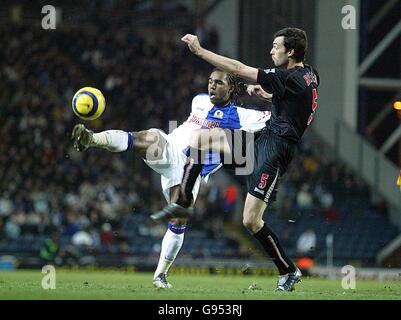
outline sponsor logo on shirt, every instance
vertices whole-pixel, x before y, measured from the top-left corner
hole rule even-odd
[[[271,68],[273,69],[266,69],[263,71],[267,74],[271,73],[275,73],[275,68]]]
[[[311,83],[313,83],[317,84],[317,79],[315,74],[313,73],[308,72],[308,73],[303,76],[303,77],[306,82],[307,86],[310,86]]]
[[[264,195],[264,191],[259,189],[260,188],[255,187],[254,190],[255,191],[262,194],[263,195]]]
[[[220,121],[216,121],[208,120],[201,118],[195,115],[192,115],[189,121],[189,123],[194,123],[198,125],[203,126],[207,128],[215,128],[219,127],[221,122]]]

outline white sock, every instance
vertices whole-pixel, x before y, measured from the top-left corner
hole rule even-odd
[[[177,234],[173,232],[168,228],[164,237],[162,243],[160,256],[157,268],[154,274],[154,278],[155,277],[162,273],[166,274],[173,263],[178,253],[182,246],[184,239],[184,233]]]
[[[110,130],[97,133],[93,133],[93,139],[91,145],[92,146],[103,148],[108,150],[112,152],[122,152],[126,151],[131,148],[132,148],[133,144],[133,139],[132,134],[121,130]]]

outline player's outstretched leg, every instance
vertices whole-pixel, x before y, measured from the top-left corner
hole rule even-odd
[[[74,126],[72,133],[72,138],[74,141],[74,147],[76,150],[81,152],[87,149],[90,145],[93,139],[93,131],[89,130],[82,124],[78,124]]]
[[[72,133],[72,138],[74,141],[74,148],[78,151],[85,151],[87,148],[92,147],[102,148],[112,152],[123,152],[131,149],[134,147],[134,143],[135,137],[133,132],[127,132],[120,130],[109,130],[96,133],[88,129],[82,124],[78,124],[74,126]]]
[[[143,159],[152,160],[157,160],[161,158],[166,141],[162,136],[159,130],[152,129],[135,132],[128,132],[120,130],[109,130],[96,133],[88,129],[82,124],[78,124],[73,127],[72,138],[74,141],[74,148],[78,151],[83,151],[90,147],[93,147],[105,149],[111,152],[123,152],[134,149]]]

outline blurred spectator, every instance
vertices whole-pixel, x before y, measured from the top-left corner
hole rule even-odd
[[[309,185],[307,184],[303,184],[300,191],[298,193],[296,199],[298,208],[301,210],[308,210],[312,208],[313,202],[313,198],[311,192],[310,194]]]
[[[324,187],[320,185],[315,188],[315,195],[321,208],[321,212],[325,219],[329,222],[333,222],[338,220],[339,216],[337,209],[333,206],[334,200],[333,195]]]
[[[94,245],[94,241],[90,233],[89,233],[87,228],[85,228],[85,229],[78,231],[72,236],[72,244],[78,247],[91,247]]]
[[[3,193],[5,194],[0,195],[0,217],[2,216],[6,216],[10,215],[13,211],[14,209],[14,205],[10,198],[9,197],[9,193],[7,192]]]
[[[111,246],[113,243],[113,234],[111,225],[108,223],[104,223],[101,228],[100,239],[101,239],[101,243],[107,246],[107,247],[111,247]]]
[[[228,185],[224,190],[223,200],[224,204],[224,212],[228,217],[232,216],[233,212],[234,209],[238,199],[238,190],[236,185]]]
[[[68,213],[67,211],[65,231],[67,235],[71,237],[77,232],[80,230],[80,227],[78,223],[78,214],[70,211]]]
[[[327,189],[320,185],[319,185],[315,187],[315,191],[314,194],[317,199],[318,202],[321,207],[326,208],[332,207],[334,200],[333,196]]]
[[[319,167],[317,161],[311,156],[306,156],[303,161],[303,167],[306,173],[312,175],[316,173]]]
[[[17,222],[17,217],[12,215],[10,217],[5,224],[4,229],[4,233],[7,239],[13,240],[17,240],[19,238],[21,231],[19,224]]]
[[[298,256],[302,257],[304,256],[313,257],[316,249],[316,242],[317,244],[316,234],[313,229],[309,228],[299,236],[296,246]]]
[[[339,215],[337,210],[336,208],[332,206],[327,206],[329,207],[323,207],[321,208],[321,212],[325,219],[329,222],[334,222],[338,220],[339,219]]]
[[[56,263],[58,264],[62,261],[56,261],[57,258],[60,252],[60,238],[58,233],[56,230],[52,230],[50,237],[45,240],[40,249],[39,254],[43,264],[54,264]]]

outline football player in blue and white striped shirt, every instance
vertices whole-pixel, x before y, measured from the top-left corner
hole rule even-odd
[[[166,199],[170,203],[177,200],[184,168],[187,161],[187,154],[191,135],[196,129],[207,128],[239,129],[250,134],[262,130],[265,126],[266,121],[270,119],[270,111],[258,111],[237,106],[235,102],[238,89],[236,78],[226,72],[216,69],[210,74],[208,86],[208,94],[199,94],[193,98],[190,115],[185,122],[168,134],[158,129],[150,129],[142,131],[127,132],[120,130],[109,130],[97,133],[90,131],[81,124],[76,125],[73,130],[74,147],[79,151],[83,151],[90,147],[102,148],[112,152],[121,152],[132,150],[138,153],[147,165],[160,174],[163,193]],[[187,218],[176,218],[169,221],[167,230],[162,242],[160,258],[154,276],[153,285],[159,288],[171,288],[167,280],[167,273],[183,244],[186,222]],[[207,179],[209,174],[217,170],[221,165],[220,159],[212,159],[196,182],[192,192],[194,203],[198,194],[201,178]],[[268,100],[271,96],[264,91],[264,98]],[[259,86],[259,92],[263,91]]]

